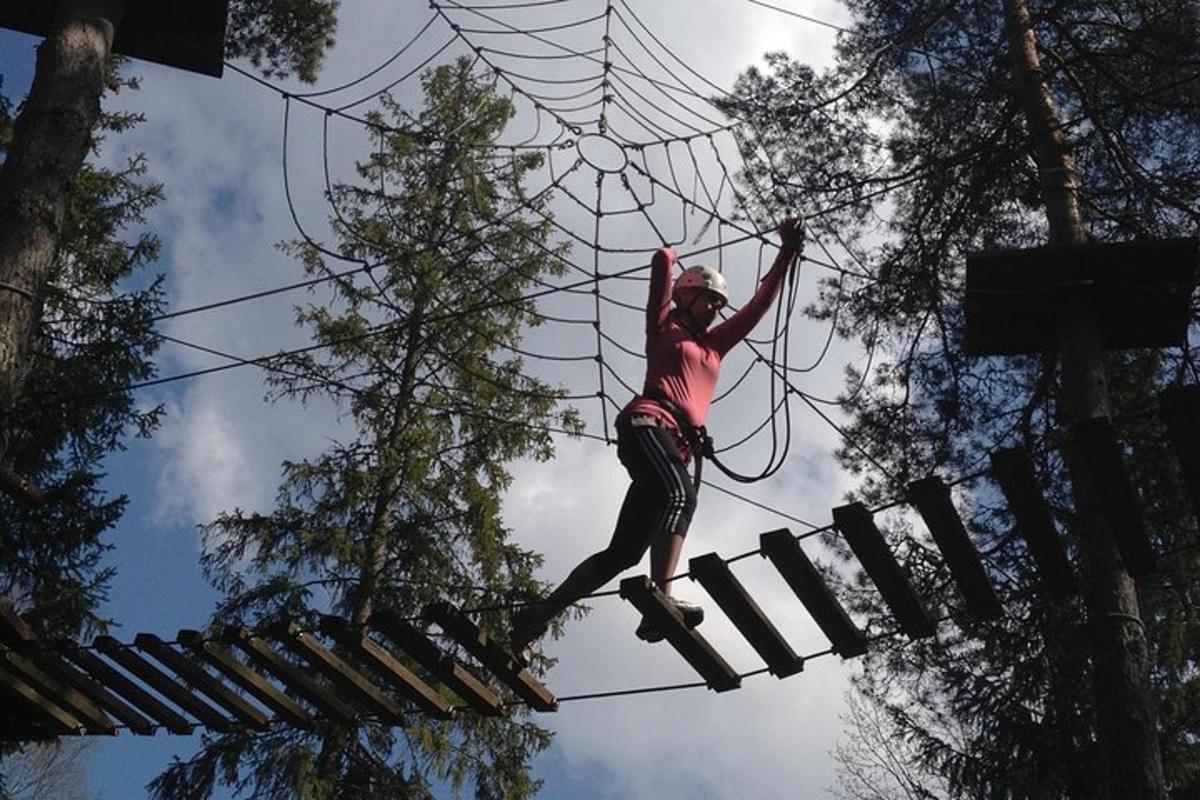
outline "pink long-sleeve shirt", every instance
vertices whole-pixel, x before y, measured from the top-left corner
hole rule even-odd
[[[646,344],[647,368],[644,386],[648,390],[660,392],[681,410],[691,425],[699,426],[705,423],[719,376],[721,360],[730,349],[749,334],[773,303],[783,283],[791,255],[787,249],[781,249],[771,269],[763,279],[750,301],[728,319],[704,332],[693,332],[671,309],[674,254],[664,247],[654,254],[646,312]],[[685,464],[692,454],[671,412],[651,399],[638,394],[618,415],[619,422],[633,415],[648,415],[656,418],[673,431]]]

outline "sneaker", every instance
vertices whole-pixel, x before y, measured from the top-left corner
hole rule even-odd
[[[685,625],[689,630],[693,629],[703,622],[705,616],[703,608],[691,603],[685,601],[675,600],[672,597],[672,602],[681,615]]]
[[[651,621],[649,617],[643,616],[640,623],[635,631],[635,635],[640,639],[649,643],[654,643],[660,641],[666,636],[658,625]]]
[[[704,621],[704,612],[702,608],[694,604],[672,598],[668,598],[680,614],[686,629],[693,629]],[[638,627],[635,631],[635,635],[641,640],[652,643],[660,641],[665,637],[665,633],[653,622],[647,617],[643,617]]]

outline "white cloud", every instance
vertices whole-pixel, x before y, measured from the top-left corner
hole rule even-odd
[[[222,510],[238,507],[255,507],[264,501],[261,481],[256,474],[234,428],[215,406],[198,404],[195,408],[175,407],[169,409],[165,424],[155,440],[160,452],[158,456],[161,466],[157,481],[158,504],[155,515],[158,521],[187,522],[211,520]]]

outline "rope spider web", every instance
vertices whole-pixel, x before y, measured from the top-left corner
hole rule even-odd
[[[329,256],[343,257],[332,248],[318,243],[296,208],[300,201],[290,186],[295,166],[288,135],[305,111],[320,115],[320,146],[325,195],[335,218],[342,216],[333,197],[330,161],[339,127],[352,131],[373,125],[360,111],[384,94],[395,97],[405,133],[421,137],[420,119],[404,109],[424,69],[464,54],[517,111],[501,140],[488,145],[498,153],[540,152],[546,161],[529,197],[554,196],[551,212],[541,212],[531,202],[521,206],[554,227],[558,239],[572,244],[566,283],[546,283],[535,314],[544,324],[530,333],[534,349],[513,349],[522,356],[551,366],[569,401],[596,400],[600,431],[591,436],[612,443],[611,417],[638,389],[644,361],[640,341],[645,287],[643,270],[655,248],[667,243],[682,253],[684,266],[702,261],[729,273],[737,295],[747,296],[775,253],[767,222],[755,225],[772,198],[744,196],[735,177],[741,157],[734,134],[737,122],[726,119],[708,95],[690,87],[689,79],[715,94],[723,91],[675,55],[626,3],[609,0],[602,13],[579,14],[584,4],[574,0],[473,6],[435,2],[426,24],[378,68],[342,86],[304,94],[281,93],[284,105],[284,172],[293,219],[302,235]],[[726,388],[713,400],[746,406],[747,389],[758,379],[771,383],[769,402],[735,423],[722,453],[758,444],[763,431],[771,431],[771,472],[788,452],[786,440],[778,459],[779,414],[785,417],[784,437],[791,436],[789,397],[798,396],[826,422],[842,432],[817,403],[832,403],[797,388],[791,377],[817,370],[831,350],[837,316],[820,332],[812,362],[795,368],[787,363],[791,313],[777,317],[773,335],[748,340],[748,353],[727,366]],[[823,247],[827,260],[806,259],[843,277],[849,275]],[[580,350],[580,333],[591,326],[592,347]],[[544,23],[529,27],[529,10],[536,7]],[[370,91],[363,86],[369,79],[384,85]],[[786,307],[795,309],[795,286]],[[563,341],[576,349],[558,353]]]

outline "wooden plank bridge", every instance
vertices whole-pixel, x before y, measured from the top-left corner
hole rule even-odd
[[[219,638],[181,629],[173,642],[142,632],[129,644],[101,635],[91,645],[42,639],[11,609],[0,607],[0,740],[43,740],[65,735],[114,735],[121,729],[147,736],[159,730],[186,736],[200,726],[213,731],[260,730],[276,723],[309,729],[320,720],[352,725],[368,720],[401,726],[415,713],[446,720],[458,714],[502,715],[509,704],[522,704],[542,713],[559,707],[554,694],[497,640],[454,605],[443,602],[426,607],[420,621],[381,612],[364,628],[334,617],[324,617],[316,631],[290,624],[265,632],[232,627]],[[1079,581],[1043,496],[1031,457],[1019,449],[994,453],[990,473],[1006,502],[1050,599],[1077,594]],[[906,499],[924,521],[962,598],[964,610],[980,621],[1001,616],[1002,605],[942,479],[931,477],[910,484]],[[937,627],[866,507],[856,503],[833,509],[834,528],[844,537],[904,634],[913,640],[935,635]],[[1120,554],[1133,574],[1151,572],[1157,563],[1111,423],[1099,418],[1072,431],[1098,484],[1106,487]],[[830,651],[848,659],[865,653],[869,643],[790,531],[783,529],[761,534],[759,554],[773,565],[830,643]],[[721,556],[711,552],[690,560],[689,577],[704,589],[778,679],[802,672],[804,664]],[[742,678],[698,631],[690,628],[645,576],[622,580],[618,594],[662,627],[671,646],[717,693],[739,688]],[[1189,386],[1164,393],[1160,407],[1185,486],[1200,518],[1200,387]],[[432,628],[457,646],[452,654],[440,646]]]

